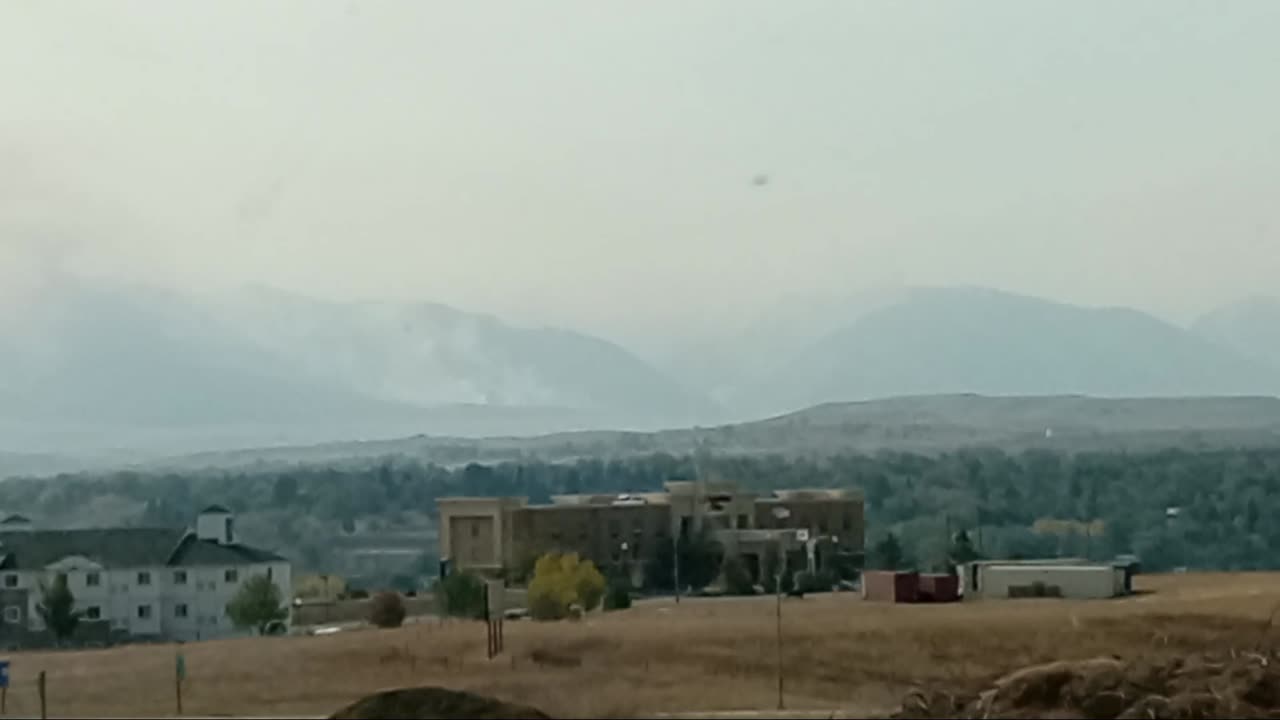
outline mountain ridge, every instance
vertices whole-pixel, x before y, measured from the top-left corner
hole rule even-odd
[[[611,341],[565,328],[511,326],[497,317],[430,302],[328,301],[262,286],[196,296],[147,286],[64,284],[36,298],[0,332],[0,452],[139,451],[153,457],[260,446],[303,447],[338,441],[429,435],[483,438],[611,429],[651,432],[669,428],[728,425],[826,403],[889,397],[949,395],[1151,397],[1280,395],[1280,369],[1239,339],[1274,338],[1264,319],[1228,325],[1230,338],[1214,334],[1213,312],[1191,329],[1177,326],[1128,307],[1088,308],[984,288],[917,288],[799,302],[744,328],[744,345],[723,347],[701,374],[720,366],[724,377],[715,388],[682,381]]]
[[[795,353],[790,363],[750,390],[778,405],[809,405],[827,401],[906,395],[930,395],[969,392],[994,395],[1038,395],[1077,394],[1118,397],[1280,394],[1280,372],[1177,326],[1130,308],[1087,308],[989,289],[918,288],[905,300],[875,310]]]

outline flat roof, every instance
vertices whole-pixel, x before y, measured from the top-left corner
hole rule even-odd
[[[593,493],[580,493],[553,495],[550,503],[529,504],[527,497],[509,496],[459,496],[441,497],[436,500],[437,504],[488,503],[503,503],[514,504],[533,509],[579,507],[624,507],[646,505],[670,505],[674,497],[687,497],[687,492],[648,492]],[[788,503],[859,501],[865,499],[861,489],[847,488],[812,488],[782,489],[762,492],[748,491],[736,492],[710,482],[705,488],[707,496],[727,494],[745,498],[750,497],[757,503],[771,504]]]

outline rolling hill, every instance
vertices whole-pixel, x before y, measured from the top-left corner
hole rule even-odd
[[[831,403],[759,421],[704,428],[673,429],[654,432],[580,431],[529,437],[472,438],[417,436],[403,439],[240,450],[170,458],[150,464],[155,468],[184,469],[272,464],[358,462],[397,456],[445,465],[539,459],[556,462],[590,457],[612,458],[659,453],[686,455],[700,445],[711,453],[740,455],[763,454],[822,456],[840,452],[875,452],[888,449],[932,454],[967,447],[997,447],[1008,450],[1040,448],[1070,451],[1128,449],[1254,447],[1280,447],[1280,399],[1267,397],[1112,399],[1075,396],[1003,397],[948,395],[907,397],[848,403]]]

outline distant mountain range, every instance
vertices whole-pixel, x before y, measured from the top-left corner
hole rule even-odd
[[[1280,368],[1280,298],[1253,297],[1218,309],[1205,315],[1195,322],[1192,329],[1200,336],[1272,368]]]
[[[625,350],[598,338],[559,329],[517,329],[494,318],[430,304],[330,303],[261,288],[210,296],[193,296],[147,288],[64,285],[31,301],[18,322],[9,322],[0,338],[0,439],[28,450],[31,437],[53,437],[51,449],[97,434],[100,447],[136,443],[183,446],[233,446],[277,441],[302,442],[426,431],[484,435],[499,432],[526,433],[604,425],[626,427],[687,422],[710,404]]]
[[[1127,308],[1086,308],[985,289],[914,289],[782,306],[737,334],[713,339],[653,365],[610,341],[562,329],[514,327],[496,318],[429,303],[337,303],[261,288],[209,295],[79,282],[58,284],[24,305],[21,313],[0,314],[0,450],[36,458],[70,449],[137,450],[151,455],[253,446],[296,445],[424,434],[450,436],[528,435],[607,428],[640,430],[725,423],[833,402],[927,395],[1166,397],[1280,395],[1280,301],[1255,299],[1217,310],[1186,329]]]
[[[1128,308],[1085,308],[984,289],[923,289],[868,313],[846,326],[803,348],[748,393],[778,410],[838,400],[964,392],[997,395],[1084,395],[1108,397],[1170,397],[1280,394],[1280,367],[1260,351],[1265,344],[1227,343]],[[1247,324],[1257,333],[1280,339],[1280,323],[1268,327],[1249,318]],[[1249,337],[1243,327],[1232,326],[1231,338]]]

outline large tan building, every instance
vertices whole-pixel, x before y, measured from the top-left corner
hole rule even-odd
[[[777,553],[779,547],[788,554],[788,567],[816,569],[832,568],[837,560],[861,566],[864,538],[864,501],[860,493],[844,490],[786,490],[764,494],[742,491],[729,482],[667,482],[665,492],[616,495],[554,495],[550,504],[530,505],[525,497],[460,497],[439,499],[441,557],[451,568],[491,575],[529,566],[533,559],[549,551],[576,552],[604,568],[625,567],[638,584],[644,577],[645,567],[660,546],[670,546],[675,539],[708,529],[729,555],[739,556],[756,579],[767,561],[766,553]]]

